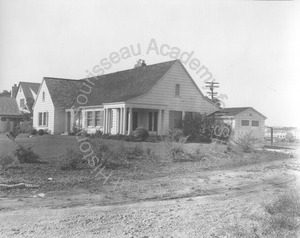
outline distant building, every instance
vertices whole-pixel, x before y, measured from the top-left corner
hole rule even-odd
[[[234,138],[236,139],[241,136],[247,133],[251,132],[252,136],[258,139],[263,140],[264,138],[265,124],[265,120],[268,118],[262,114],[251,107],[235,107],[231,108],[225,108],[217,111],[210,115],[214,115],[221,119],[225,122],[229,124],[231,124],[234,134]]]
[[[19,110],[18,105],[15,98],[9,97],[0,97],[0,132],[5,132],[10,129],[11,129],[22,120],[22,116]]]
[[[287,139],[299,139],[299,130],[295,127],[273,127],[273,138],[278,140]],[[270,127],[266,127],[265,132],[265,138],[270,139],[271,137],[271,131]]]
[[[30,113],[34,102],[37,96],[37,93],[40,86],[40,83],[24,82],[19,82],[19,84],[17,88],[15,84],[12,88],[12,97],[13,95],[16,99],[18,106],[21,111]]]

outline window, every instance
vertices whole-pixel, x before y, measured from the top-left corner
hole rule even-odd
[[[259,121],[257,121],[253,120],[252,122],[252,126],[257,127],[259,127]]]
[[[175,87],[175,96],[178,97],[180,96],[180,84],[176,84]]]
[[[169,114],[169,128],[172,129],[176,128],[178,129],[182,128],[182,111],[170,111]]]
[[[45,92],[42,92],[42,101],[45,101]]]
[[[93,117],[93,113],[94,112],[90,111],[88,112],[87,113],[87,126],[92,126]]]
[[[103,111],[96,111],[95,114],[95,126],[102,126],[103,124]]]
[[[242,126],[249,126],[249,120],[242,120],[241,123]]]
[[[47,118],[48,120],[47,116],[47,112],[44,112],[43,119],[43,125],[46,126],[47,124]]]
[[[48,112],[40,112],[39,115],[39,119],[38,117],[39,122],[38,125],[41,126],[47,126],[48,124]]]
[[[20,99],[20,107],[24,107],[24,99]]]
[[[42,122],[43,120],[42,119],[43,113],[40,112],[39,115],[39,126],[42,126]]]

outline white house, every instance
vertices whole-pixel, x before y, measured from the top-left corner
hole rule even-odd
[[[179,60],[175,60],[167,62],[161,63],[148,66],[144,63],[135,68],[82,80],[75,80],[51,78],[44,78],[40,87],[34,107],[34,119],[33,124],[36,129],[47,129],[53,133],[71,132],[75,127],[92,132],[96,130],[101,130],[105,133],[118,134],[129,134],[138,127],[142,127],[148,130],[150,134],[162,135],[167,133],[168,129],[179,127],[179,123],[186,113],[190,112],[211,113],[219,109],[209,100],[204,96],[183,65]]]
[[[251,107],[234,107],[232,108],[225,108],[221,110],[214,112],[213,115],[215,115],[227,122],[231,123],[232,128],[234,133],[234,138],[236,139],[245,134],[251,132],[252,136],[258,139],[262,140],[264,139],[265,127],[265,120],[268,118],[253,108]]]
[[[37,96],[37,93],[40,86],[40,83],[24,82],[19,82],[19,84],[17,88],[16,89],[15,97],[19,108],[22,111],[30,112],[30,108],[29,103],[33,104],[34,101]],[[15,90],[15,88],[14,90],[15,85],[12,90],[12,92]]]

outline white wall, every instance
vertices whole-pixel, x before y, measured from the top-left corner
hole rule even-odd
[[[249,109],[239,114],[235,117],[235,125],[234,129],[235,133],[235,138],[237,138],[241,135],[247,133],[251,131],[253,136],[259,139],[264,139],[265,122],[264,118],[253,110],[251,109]],[[242,126],[241,124],[241,120],[249,120],[249,126]],[[258,127],[254,126],[253,127],[251,121],[254,120],[259,121],[259,125]]]
[[[47,87],[45,81],[43,81],[34,106],[33,111],[33,127],[37,129],[37,130],[42,129],[47,129],[53,133],[54,133],[54,106],[50,95]],[[39,112],[48,112],[48,126],[39,126],[38,124],[39,116]],[[45,92],[45,101],[42,100],[42,92]]]

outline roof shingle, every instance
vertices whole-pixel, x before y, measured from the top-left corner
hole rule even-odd
[[[91,93],[85,95],[88,97],[88,101],[84,106],[100,105],[104,103],[119,102],[123,102],[135,98],[148,92],[167,72],[178,60],[174,60],[167,62],[144,66],[122,71],[99,76],[97,78],[92,78],[86,79],[93,83]],[[74,106],[82,106],[76,101],[74,101]],[[83,85],[82,88],[83,91],[87,91],[87,87]]]
[[[15,98],[7,97],[0,97],[0,116],[21,116],[21,114],[19,110],[17,102]]]
[[[26,99],[31,98],[35,99],[34,94],[33,96],[32,91],[36,94],[37,94],[40,86],[40,83],[24,82],[20,82],[19,85],[19,89],[20,87],[21,86]]]
[[[44,79],[48,89],[51,96],[51,98],[55,107],[59,107],[70,108],[79,93],[79,90],[84,82],[81,80],[63,79],[57,78],[53,78],[45,77]]]

